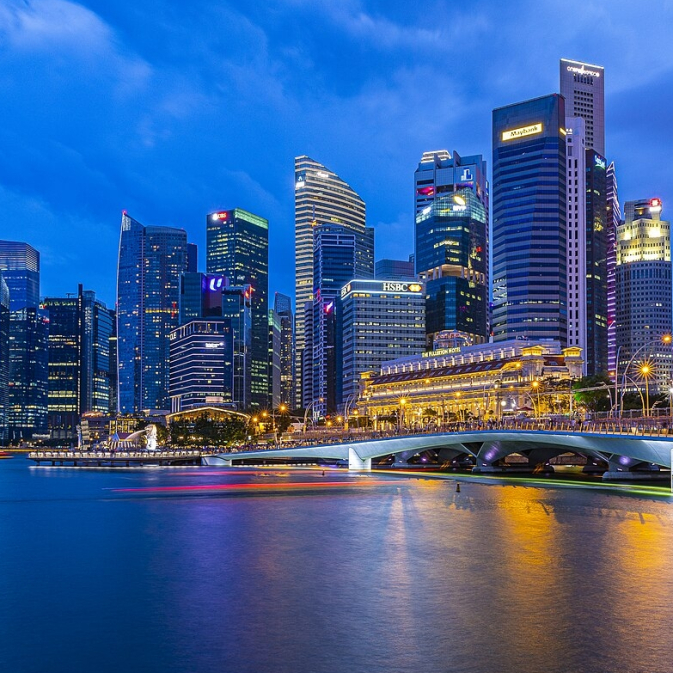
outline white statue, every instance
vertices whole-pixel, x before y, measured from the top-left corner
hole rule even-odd
[[[146,427],[147,447],[147,451],[157,451],[157,430],[155,424],[151,424]]]

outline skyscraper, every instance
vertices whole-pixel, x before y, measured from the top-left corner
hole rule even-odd
[[[361,197],[343,180],[335,173],[307,156],[295,157],[295,281],[296,287],[295,306],[296,310],[295,323],[295,368],[296,380],[303,383],[306,379],[302,370],[303,350],[311,345],[307,337],[306,316],[308,310],[309,319],[312,314],[314,285],[313,280],[313,253],[314,249],[313,228],[318,225],[330,223],[340,225],[353,232],[363,234],[365,227],[365,204]],[[373,257],[370,261],[364,260],[362,266],[370,265],[373,274]],[[300,388],[297,392],[298,397],[296,406],[301,406]]]
[[[488,337],[488,238],[489,192],[486,164],[481,155],[461,157],[455,150],[452,156],[446,149],[424,153],[414,174],[415,200],[415,269],[418,276],[425,281],[426,299],[426,327],[428,347],[432,348],[433,340],[439,333],[448,330],[462,332],[469,343],[482,343]]]
[[[26,243],[10,241],[0,241],[0,266],[9,294],[9,376],[7,400],[8,405],[7,422],[10,440],[31,439],[34,434],[43,435],[47,432],[47,393],[48,381],[47,358],[48,315],[39,305],[40,254],[36,249]]]
[[[294,356],[294,323],[291,298],[281,293],[275,293],[274,309],[280,320],[280,402],[291,408],[295,405]]]
[[[414,281],[390,281],[374,280],[353,280],[342,288],[339,305],[341,330],[343,344],[342,355],[343,403],[351,403],[358,398],[361,374],[370,371],[379,371],[383,362],[403,357],[420,354],[425,348],[425,300],[422,283]]]
[[[281,366],[280,362],[281,354],[281,318],[274,308],[269,309],[268,324],[268,375],[269,389],[268,394],[269,406],[273,409],[279,407],[281,400]]]
[[[10,309],[9,289],[1,271],[0,272],[0,444],[6,444],[8,437],[9,375],[9,343]]]
[[[585,120],[580,117],[566,117],[567,173],[567,245],[568,329],[567,345],[581,348],[583,357],[586,357],[587,338],[587,231],[586,178]],[[583,366],[586,374],[586,359]]]
[[[145,409],[169,409],[169,334],[179,323],[180,277],[188,268],[187,236],[185,230],[167,227],[144,226],[123,212],[120,241],[117,288],[118,409],[120,413],[132,413]]]
[[[184,340],[184,344],[192,344],[180,355],[181,367],[189,365],[189,357],[197,357],[200,347],[198,343],[204,333],[219,333],[223,339],[232,338],[231,348],[224,346],[226,354],[230,352],[231,369],[225,368],[223,375],[232,377],[225,387],[228,391],[221,394],[226,403],[241,411],[248,409],[251,405],[251,359],[252,327],[251,298],[253,293],[251,286],[231,286],[225,276],[191,272],[183,274],[181,281],[180,312],[180,327],[195,322],[203,323],[177,333],[173,332],[170,338]],[[175,388],[171,394],[173,398],[173,410],[177,411],[175,397],[185,394]],[[203,363],[194,362],[194,370],[204,374]],[[219,321],[227,324],[227,330],[213,326]],[[196,399],[197,388],[191,387],[190,392],[192,400]],[[208,395],[202,391],[202,400],[213,395],[212,388]],[[191,385],[199,381],[190,374]],[[178,406],[184,408],[181,401]]]
[[[380,280],[405,281],[413,281],[417,279],[415,268],[415,260],[414,255],[410,255],[409,260],[382,259],[375,262],[375,279]]]
[[[564,348],[567,343],[567,316],[566,141],[564,99],[557,93],[493,110],[493,309],[492,328],[495,342],[515,338],[556,339]]]
[[[604,93],[604,67],[566,59],[560,59],[560,93],[565,99],[566,115],[584,118],[586,125],[586,148],[594,150],[604,157],[605,153]]]
[[[252,337],[250,358],[251,366],[251,405],[259,409],[267,406],[268,400],[268,220],[241,209],[212,212],[207,217],[207,273],[225,275],[232,286],[251,286]]]
[[[606,176],[607,214],[607,309],[608,323],[607,327],[608,353],[608,371],[611,377],[614,377],[616,369],[616,285],[616,279],[615,275],[616,269],[616,232],[621,220],[621,210],[618,195],[618,189],[615,166],[613,162],[608,165]]]
[[[22,309],[26,307],[37,308],[39,304],[40,254],[36,249],[26,243],[11,241],[0,241],[0,269],[7,284],[10,295],[10,311]]]
[[[619,354],[617,366],[618,379],[628,375],[627,385],[644,384],[640,368],[645,362],[651,366],[649,390],[668,391],[673,373],[672,346],[661,342],[662,337],[671,334],[673,316],[671,306],[672,287],[671,278],[671,239],[670,222],[661,219],[662,204],[659,198],[625,202],[625,221],[616,228],[616,340]]]
[[[321,416],[334,412],[341,401],[342,386],[340,318],[338,310],[338,301],[341,290],[350,280],[373,276],[371,266],[362,269],[361,260],[373,259],[374,236],[373,229],[367,228],[362,232],[354,232],[340,225],[325,224],[314,227],[314,268],[313,277],[314,289],[312,331],[313,337],[312,350],[313,379],[311,400],[314,404],[314,411]],[[310,402],[306,398],[304,407]]]
[[[51,439],[71,441],[77,437],[76,429],[82,414],[88,412],[110,413],[110,339],[113,332],[113,313],[100,301],[96,299],[94,291],[85,291],[80,284],[76,294],[58,298],[46,298],[42,304],[49,313],[49,375],[48,420]]]
[[[586,272],[586,285],[587,339],[584,357],[588,376],[608,372],[607,313],[607,250],[608,246],[607,233],[607,184],[606,177],[607,163],[605,157],[589,148],[586,152]]]

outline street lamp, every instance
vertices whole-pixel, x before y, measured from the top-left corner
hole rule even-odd
[[[626,366],[622,375],[622,390],[620,398],[619,417],[621,418],[623,410],[623,400],[625,392],[626,381],[629,368],[636,358],[644,349],[648,348],[657,343],[662,343],[665,345],[671,345],[673,342],[673,338],[671,334],[665,334],[662,336],[651,340],[645,343],[644,345],[637,349],[626,365]],[[615,388],[617,388],[619,357],[620,347],[617,351],[617,355],[615,365]],[[615,390],[615,398],[617,394],[617,390]]]
[[[531,383],[532,387],[535,391],[536,389],[537,397],[537,411],[536,416],[539,420],[540,416],[540,393],[539,395],[540,382],[536,380]]]
[[[404,408],[407,402],[408,401],[404,398],[399,399],[400,408],[400,412],[398,422],[398,431],[402,432],[401,431],[404,426]]]
[[[653,367],[647,362],[644,362],[639,369],[639,372],[645,381],[646,397],[645,416],[649,418],[649,378],[653,371]]]

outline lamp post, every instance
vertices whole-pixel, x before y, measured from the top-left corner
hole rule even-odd
[[[649,341],[639,348],[636,351],[630,359],[627,364],[622,375],[622,390],[620,400],[619,417],[621,418],[623,410],[623,397],[624,397],[626,381],[629,368],[641,352],[645,349],[657,343],[661,343],[665,345],[671,345],[673,342],[673,338],[670,333]],[[621,345],[617,352],[617,359],[615,365],[615,379],[618,380],[618,370],[619,362],[618,358]]]
[[[652,366],[646,362],[641,365],[639,371],[644,380],[645,380],[646,398],[645,413],[645,417],[649,417],[649,378],[653,370]]]
[[[400,410],[398,421],[398,433],[401,433],[401,431],[404,426],[404,411],[407,401],[404,397],[399,400]]]
[[[540,416],[540,393],[539,395],[540,382],[536,380],[532,382],[532,388],[536,391],[537,395],[537,411],[536,416],[539,420]]]

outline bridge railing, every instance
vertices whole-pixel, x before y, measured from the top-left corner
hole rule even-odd
[[[323,433],[319,435],[301,436],[279,443],[250,444],[232,449],[232,452],[270,450],[285,448],[320,446],[331,444],[433,434],[448,432],[473,432],[498,430],[511,431],[534,431],[538,432],[635,436],[653,438],[673,438],[673,427],[669,428],[667,424],[658,424],[652,419],[640,419],[639,423],[612,421],[586,421],[539,419],[527,419],[485,423],[475,422],[461,422],[435,425],[421,430],[404,428],[386,431],[373,431],[337,432],[328,435]]]

